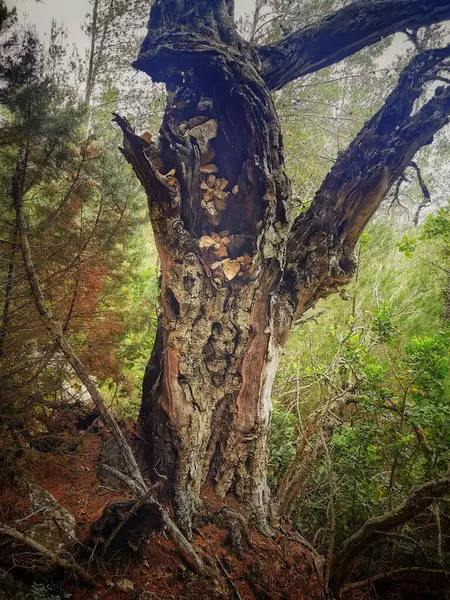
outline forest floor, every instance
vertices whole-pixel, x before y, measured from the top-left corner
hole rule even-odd
[[[97,476],[103,442],[109,435],[87,431],[74,437],[68,434],[64,451],[39,451],[34,448],[27,448],[21,460],[20,476],[11,480],[0,474],[0,519],[26,534],[42,521],[42,512],[34,509],[24,487],[24,480],[47,490],[75,519],[76,549],[63,555],[81,564],[102,583],[94,588],[77,581],[72,572],[58,570],[47,560],[17,543],[0,536],[0,576],[3,569],[30,585],[33,581],[48,584],[53,592],[72,600],[213,600],[217,599],[252,600],[322,600],[323,594],[320,571],[322,566],[312,553],[297,541],[290,539],[288,528],[277,530],[273,538],[268,538],[251,529],[240,553],[230,546],[229,528],[222,512],[224,505],[206,486],[202,493],[204,515],[194,529],[194,545],[205,562],[216,567],[221,572],[217,581],[196,576],[188,567],[164,533],[155,533],[139,551],[125,545],[106,562],[97,557],[91,531],[93,523],[102,516],[104,509],[112,503],[131,499],[127,491],[117,491]],[[379,586],[371,591],[359,590],[346,596],[346,600],[367,600],[372,597],[387,600],[450,600],[444,581],[435,580],[431,587],[418,575],[417,580],[402,584]],[[0,600],[22,599],[29,596],[5,594],[0,577]],[[244,508],[229,498],[225,507],[238,513]]]
[[[229,598],[248,600],[273,599],[314,600],[322,597],[322,589],[316,573],[317,566],[311,554],[297,542],[290,540],[280,531],[273,540],[252,530],[250,544],[240,556],[233,552],[228,542],[228,528],[204,520],[195,530],[194,544],[205,561],[219,565],[223,578],[217,585],[210,580],[196,576],[186,565],[164,533],[155,534],[139,554],[127,549],[121,554],[121,558],[105,564],[92,559],[91,526],[102,514],[105,507],[112,502],[129,499],[129,495],[115,491],[96,476],[102,438],[98,434],[86,433],[75,451],[59,454],[30,450],[23,465],[26,478],[51,493],[57,501],[76,518],[76,538],[82,545],[74,559],[109,582],[95,589],[74,583],[72,577],[48,568],[48,564],[6,540],[0,542],[0,564],[6,568],[11,557],[15,553],[15,569],[22,578],[50,583],[52,589],[65,591],[74,600],[104,599],[109,600],[157,600],[182,599],[191,600]],[[40,520],[39,514],[33,515],[29,500],[20,485],[7,485],[4,480],[0,485],[0,514],[4,522],[17,523],[17,528],[25,531]],[[207,514],[220,512],[220,503],[206,488],[203,497]],[[133,590],[124,591],[120,589],[124,582],[133,582]]]

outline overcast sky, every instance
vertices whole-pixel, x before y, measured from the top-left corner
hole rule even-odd
[[[52,17],[56,20],[58,24],[63,23],[68,30],[69,38],[69,43],[76,43],[80,50],[87,46],[87,39],[81,30],[81,26],[90,7],[89,0],[42,0],[42,2],[36,2],[36,0],[6,0],[7,7],[11,7],[16,6],[20,21],[24,23],[35,24],[40,35],[43,36],[50,31]],[[254,4],[254,0],[235,0],[236,12],[238,16],[251,11]]]

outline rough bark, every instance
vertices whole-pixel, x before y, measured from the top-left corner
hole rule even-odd
[[[258,528],[265,529],[268,492],[266,481],[266,440],[271,411],[270,393],[280,354],[296,311],[300,315],[319,299],[349,281],[357,265],[352,253],[357,239],[388,190],[415,154],[448,119],[450,93],[442,89],[415,115],[412,106],[449,51],[426,52],[412,62],[384,107],[366,126],[329,174],[310,209],[291,223],[291,188],[285,172],[280,127],[269,89],[285,83],[283,74],[269,75],[281,47],[258,50],[238,36],[233,20],[233,0],[158,0],[152,5],[148,33],[134,66],[167,85],[168,101],[159,139],[153,140],[147,132],[140,137],[122,117],[114,117],[124,133],[123,154],[133,167],[148,196],[150,215],[161,263],[161,315],[154,352],[146,372],[141,416],[142,432],[148,443],[150,466],[165,475],[178,520],[184,531],[190,535],[192,515],[200,504],[200,487],[208,480],[222,497],[231,492],[250,503]],[[399,28],[442,20],[450,13],[449,3],[432,2],[432,10],[424,11],[422,2],[379,2],[354,4],[351,29],[346,37],[345,13],[340,13],[316,26],[314,35],[290,39],[289,45],[306,54],[321,46],[322,58],[314,57],[315,68],[329,64]],[[342,36],[341,53],[331,44],[316,44],[325,38],[335,39]],[[360,24],[361,35],[356,36],[355,18]],[[372,28],[366,15],[376,18]],[[286,60],[286,69],[295,76]]]
[[[11,300],[13,288],[14,276],[14,264],[18,248],[17,241],[17,232],[15,228],[12,239],[10,255],[6,282],[2,316],[0,328],[0,359],[3,355],[5,346],[6,336],[8,331]]]
[[[154,468],[168,476],[179,522],[189,533],[191,514],[198,502],[201,486],[209,477],[222,497],[231,489],[239,497],[251,500],[258,526],[265,528],[265,506],[268,499],[265,472],[267,430],[270,418],[270,389],[290,319],[274,296],[281,277],[281,262],[289,221],[287,216],[290,188],[284,169],[279,124],[270,95],[256,71],[250,51],[237,36],[226,3],[197,2],[203,20],[192,18],[189,11],[158,3],[154,5],[151,18],[151,44],[146,40],[136,66],[168,84],[169,100],[158,146],[135,135],[123,120],[118,120],[124,132],[124,154],[133,166],[149,196],[150,213],[162,267],[161,293],[163,354],[154,357],[147,371],[145,389],[155,392],[143,400],[143,428],[151,447]],[[205,153],[200,139],[193,137],[192,119],[217,122],[217,132],[208,147],[214,148],[218,179],[226,180],[227,206],[216,218],[209,216],[202,199],[200,164]],[[238,258],[247,255],[252,262],[231,280],[214,249],[201,250],[199,238],[228,231],[227,257],[235,267]],[[178,73],[186,67],[184,82]],[[163,175],[175,168],[175,175]]]
[[[354,561],[368,546],[393,529],[411,520],[418,515],[438,498],[448,494],[450,490],[450,479],[446,478],[429,482],[421,486],[414,488],[404,503],[390,512],[368,520],[361,529],[348,539],[344,543],[336,554],[334,558],[330,583],[330,588],[337,598],[341,597],[342,589],[349,578]]]
[[[449,122],[450,104],[450,89],[446,87],[437,88],[432,98],[418,111],[414,112],[416,102],[421,96],[427,83],[436,76],[443,63],[450,55],[450,47],[425,51],[415,56],[401,74],[398,84],[376,115],[367,122],[352,144],[339,158],[324,181],[309,209],[296,218],[287,243],[287,258],[283,285],[299,315],[311,307],[318,299],[336,291],[351,280],[356,268],[354,249],[360,235],[394,183],[402,174],[420,148],[432,142],[434,134]]]

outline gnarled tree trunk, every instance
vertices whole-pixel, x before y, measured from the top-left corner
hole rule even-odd
[[[438,21],[450,16],[450,3],[437,0],[427,11],[420,0],[357,2],[322,22],[264,48],[256,48],[239,38],[233,22],[233,0],[156,0],[152,7],[148,33],[135,66],[167,86],[168,102],[159,138],[156,144],[147,133],[140,138],[123,118],[115,116],[124,134],[124,155],[132,165],[148,195],[150,214],[161,263],[161,316],[155,346],[145,377],[141,421],[152,467],[167,476],[177,518],[184,531],[190,534],[192,513],[199,506],[201,486],[209,481],[221,497],[230,492],[249,502],[258,527],[264,530],[269,496],[266,481],[266,441],[270,420],[272,383],[292,319],[351,278],[356,265],[353,253],[358,237],[387,192],[420,147],[448,120],[450,92],[442,90],[413,116],[413,107],[431,73],[436,73],[449,50],[424,53],[413,60],[384,107],[367,125],[331,171],[309,209],[292,222],[290,184],[285,172],[280,127],[270,92],[295,78],[332,63],[398,29]]]

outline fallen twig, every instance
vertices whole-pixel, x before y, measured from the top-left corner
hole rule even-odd
[[[230,584],[238,600],[242,600],[242,598],[233,580],[226,569],[221,560],[219,556],[216,556],[218,564],[219,564],[227,580]]]

